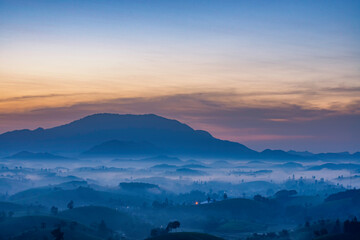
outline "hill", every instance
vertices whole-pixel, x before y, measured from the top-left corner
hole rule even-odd
[[[320,165],[311,167],[307,170],[320,170],[324,169],[335,170],[356,170],[360,169],[360,164],[355,164],[347,163],[341,164],[328,163]]]
[[[60,218],[47,216],[25,216],[23,217],[14,217],[6,221],[0,222],[0,229],[1,237],[4,237],[4,239],[45,239],[54,239],[50,232],[54,229],[59,225],[63,226],[62,229],[65,239],[69,239],[71,235],[71,239],[78,240],[89,240],[104,239],[99,237],[97,233],[84,225],[78,224],[72,228],[72,223],[69,221]]]
[[[155,237],[149,238],[146,240],[222,240],[222,238],[217,237],[207,234],[203,233],[189,232],[179,232],[177,233],[170,233]]]
[[[106,207],[94,206],[86,206],[64,211],[59,213],[58,216],[62,218],[67,219],[78,222],[87,226],[93,225],[94,223],[98,224],[102,221],[104,221],[107,227],[111,229],[116,231],[120,230],[128,235],[137,239],[147,235],[150,231],[151,227],[139,219],[130,215],[130,214],[120,211]],[[138,227],[141,226],[141,228]]]
[[[40,152],[36,153],[27,151],[22,151],[7,157],[5,157],[5,159],[24,160],[64,160],[68,158],[61,156],[52,154],[45,152]]]

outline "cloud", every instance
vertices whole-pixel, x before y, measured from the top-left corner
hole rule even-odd
[[[16,101],[30,100],[33,99],[42,99],[47,98],[60,97],[75,96],[79,94],[46,94],[44,95],[26,95],[15,97],[6,98],[0,99],[0,103],[4,103]]]

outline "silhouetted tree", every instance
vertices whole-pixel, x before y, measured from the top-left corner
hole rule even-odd
[[[51,212],[53,215],[57,215],[58,213],[58,208],[54,206],[51,207]]]
[[[356,217],[354,217],[352,221],[346,220],[344,223],[344,233],[355,234],[360,234],[360,222],[358,222]]]
[[[13,217],[14,213],[13,211],[9,211],[8,214],[9,219],[10,218]]]
[[[178,221],[172,221],[174,222],[169,222],[166,228],[167,229],[160,228],[156,228],[152,229],[150,233],[151,237],[154,237],[166,234],[170,232],[172,230],[180,227],[180,222]]]
[[[99,225],[98,228],[99,233],[105,235],[103,234],[107,234],[109,231],[109,229],[108,229],[104,220],[102,220]]]
[[[64,240],[64,232],[61,232],[61,230],[59,226],[58,228],[57,228],[52,231],[51,232],[52,235],[54,236],[55,240]]]
[[[41,224],[41,229],[45,229],[46,228],[46,224],[47,223],[43,222]]]
[[[179,221],[175,221],[173,222],[169,222],[165,230],[167,232],[168,232],[179,227],[180,227],[180,223]]]
[[[286,198],[297,194],[297,191],[295,190],[281,190],[277,192],[276,191],[275,196],[277,198]]]
[[[73,209],[74,205],[74,202],[71,200],[67,205],[68,210],[69,209]]]
[[[334,234],[339,233],[341,232],[340,220],[338,218],[335,223],[334,227],[332,231],[332,233],[336,233]]]
[[[228,197],[227,193],[224,193],[223,198],[225,201]]]
[[[264,202],[268,201],[268,199],[258,194],[256,195],[252,198],[256,201],[260,202]]]

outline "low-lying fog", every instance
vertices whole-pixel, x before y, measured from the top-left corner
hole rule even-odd
[[[86,236],[73,239],[90,239],[90,235],[99,239],[143,239],[168,232],[165,227],[169,222],[181,232],[193,232],[208,233],[226,239],[311,239],[337,226],[337,219],[343,221],[359,214],[360,210],[356,202],[360,199],[358,190],[352,190],[360,187],[360,163],[345,161],[330,162],[312,161],[237,161],[226,159],[190,159],[171,156],[151,156],[140,158],[100,158],[53,160],[17,160],[3,159],[0,163],[0,213],[6,217],[0,218],[0,236],[11,237],[18,236],[18,227],[21,226],[21,237],[14,239],[37,239],[40,235],[52,239],[52,231],[58,227],[67,236]],[[74,222],[83,226],[82,228],[74,228]],[[32,216],[31,221],[26,218]],[[136,228],[141,225],[141,230]]]
[[[8,160],[0,162],[0,194],[12,194],[29,188],[45,186],[75,180],[84,180],[93,184],[109,187],[116,187],[121,182],[142,182],[156,184],[162,188],[175,193],[186,192],[203,185],[202,189],[208,191],[217,189],[231,193],[234,198],[245,194],[249,195],[249,191],[245,192],[240,191],[242,185],[247,185],[253,182],[261,181],[268,182],[274,189],[269,188],[269,192],[282,188],[291,181],[303,181],[303,185],[297,187],[303,194],[310,193],[325,185],[329,188],[360,188],[360,163],[339,162],[335,164],[318,161],[301,163],[297,162],[277,162],[218,160],[205,160],[183,159],[166,156],[158,156],[149,158],[131,159],[127,158],[72,159],[59,161],[49,160],[30,161]],[[256,194],[263,194],[267,195],[263,188],[255,188],[250,190],[250,196]],[[178,188],[173,188],[175,183]]]

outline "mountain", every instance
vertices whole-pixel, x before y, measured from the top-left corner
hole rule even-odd
[[[341,192],[336,193],[329,196],[325,199],[325,202],[334,201],[345,199],[352,199],[354,203],[359,202],[360,200],[360,189],[351,189],[353,190],[348,190]]]
[[[262,158],[266,159],[277,160],[282,160],[280,161],[287,160],[300,160],[309,158],[306,156],[295,155],[281,150],[273,150],[267,149],[261,152]]]
[[[303,165],[299,163],[295,162],[287,162],[287,163],[275,165],[273,167],[279,168],[290,169],[303,168]]]
[[[322,165],[314,166],[307,169],[310,170],[320,170],[324,169],[335,170],[356,170],[360,169],[360,165],[358,164],[345,163],[341,164],[327,163]]]
[[[360,158],[360,152],[355,152],[354,154],[350,154],[349,152],[327,153],[321,153],[315,154],[307,151],[301,152],[291,150],[286,153],[288,153],[294,155],[305,157],[313,159],[324,160],[359,160]]]
[[[295,155],[303,156],[307,157],[311,157],[315,155],[315,154],[312,153],[308,151],[297,151],[291,150],[287,152],[287,153]]]
[[[145,142],[136,142],[124,141],[112,140],[100,144],[93,147],[83,153],[84,156],[119,156],[136,155],[142,155],[155,154],[160,153],[160,150],[153,145],[149,143]]]
[[[22,151],[15,154],[4,158],[5,159],[24,160],[64,160],[68,158],[62,156],[56,155],[51,154],[46,152],[42,153],[35,153],[26,151]]]
[[[104,113],[100,114],[94,114],[61,126],[47,129],[39,128],[35,130],[18,130],[4,133],[0,135],[0,151],[5,152],[12,153],[23,150],[30,151],[42,152],[46,151],[64,153],[80,153],[88,150],[95,146],[100,144],[96,149],[106,148],[113,144],[121,149],[124,145],[129,144],[124,142],[142,143],[147,142],[163,150],[165,154],[189,155],[193,156],[251,158],[257,157],[258,153],[239,143],[221,140],[215,138],[205,131],[195,130],[187,125],[175,120],[164,118],[153,114],[139,115],[126,115]],[[139,146],[131,145],[135,148],[143,148]],[[118,142],[108,142],[116,139]]]
[[[347,153],[323,154],[300,153],[294,151],[286,152],[279,150],[265,150],[259,153],[239,143],[217,139],[206,131],[196,130],[178,121],[151,114],[140,115],[100,113],[85,117],[67,124],[47,129],[40,128],[33,130],[19,130],[7,132],[0,135],[0,153],[5,154],[13,154],[20,151],[25,151],[26,158],[53,159],[57,155],[51,156],[41,152],[46,152],[72,154],[78,154],[83,153],[88,156],[100,156],[104,155],[111,156],[138,155],[173,155],[205,158],[254,159],[265,159],[285,161],[311,159],[328,159],[345,158],[360,159],[360,153],[351,154]],[[38,152],[39,155],[32,155],[27,152]]]
[[[176,165],[162,164],[157,164],[159,165],[155,165],[150,168],[152,169],[176,169],[177,167]]]
[[[140,160],[140,161],[147,162],[151,162],[166,163],[170,163],[174,164],[183,163],[180,159],[176,157],[172,157],[165,155],[158,155],[158,156],[146,158]]]

